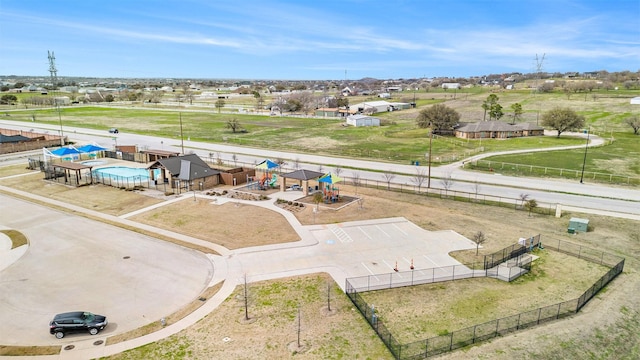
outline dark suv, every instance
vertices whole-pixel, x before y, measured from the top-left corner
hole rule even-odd
[[[56,336],[56,338],[60,339],[64,337],[66,333],[83,331],[87,331],[92,335],[96,335],[99,331],[104,329],[107,324],[107,320],[105,316],[94,314],[87,312],[77,311],[79,312],[69,312],[56,315],[50,323],[50,333]]]

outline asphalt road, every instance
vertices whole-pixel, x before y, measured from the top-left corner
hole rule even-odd
[[[431,188],[443,188],[440,178],[450,176],[453,182],[449,190],[474,192],[477,183],[479,194],[512,198],[518,198],[520,194],[526,194],[540,203],[557,204],[564,206],[583,208],[592,212],[607,211],[636,216],[640,215],[640,189],[632,187],[612,186],[588,183],[588,179],[582,184],[578,181],[516,177],[467,171],[458,167],[459,163],[440,167],[431,167]],[[285,160],[290,167],[297,161],[301,167],[319,171],[321,165],[324,171],[333,170],[335,166],[340,166],[344,169],[342,175],[351,178],[356,168],[361,180],[376,181],[385,184],[384,172],[394,172],[395,176],[392,182],[409,186],[414,186],[412,179],[417,174],[416,166],[344,158],[292,153],[221,144],[213,144],[177,139],[171,139],[126,133],[110,134],[105,130],[95,130],[79,128],[63,127],[64,134],[74,141],[83,142],[94,142],[106,148],[112,148],[116,145],[136,145],[140,148],[169,150],[193,152],[204,158],[209,158],[211,152],[230,163],[235,154],[238,164],[254,164],[268,158]],[[47,131],[58,134],[61,128],[53,125],[0,120],[0,126],[13,129]],[[422,166],[424,172],[427,167]]]
[[[10,264],[3,264],[7,257],[0,254],[0,267],[0,344],[5,345],[60,345],[88,337],[86,333],[69,335],[60,340],[49,334],[48,324],[56,313],[74,311],[88,311],[107,316],[110,325],[91,340],[135,329],[172,313],[189,303],[208,286],[213,274],[213,263],[202,253],[96,221],[0,194],[0,229],[19,229],[29,239],[30,245],[23,255]]]

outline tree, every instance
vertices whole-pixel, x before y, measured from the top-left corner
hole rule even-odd
[[[460,119],[460,115],[457,111],[442,104],[437,104],[428,108],[421,110],[416,119],[417,127],[424,128],[431,127],[433,133],[435,133],[447,130],[452,130],[458,123]]]
[[[522,192],[519,196],[519,200],[521,201],[521,205],[519,206],[523,207],[525,206],[525,202],[528,201],[529,197],[529,194],[523,193]]]
[[[220,113],[222,108],[225,106],[225,101],[223,99],[219,99],[215,102],[215,107],[218,109],[218,113]]]
[[[504,117],[504,113],[502,109],[503,109],[501,105],[496,103],[497,104],[493,104],[490,109],[490,120],[500,120],[503,115]]]
[[[235,133],[241,129],[241,127],[240,123],[237,119],[233,118],[234,119],[229,119],[227,122],[226,127],[232,130],[233,133]]]
[[[485,235],[482,231],[479,231],[473,235],[473,240],[475,244],[476,242],[476,257],[478,254],[479,246],[484,243],[485,243],[487,239]]]
[[[12,105],[16,103],[18,99],[17,98],[15,95],[7,94],[6,95],[2,95],[2,96],[0,99],[0,104],[3,104]]]
[[[453,186],[454,182],[451,172],[452,171],[445,171],[445,172],[444,176],[440,179],[441,184],[445,190],[445,194],[447,194],[451,187]]]
[[[513,112],[512,115],[512,124],[514,124],[519,120],[523,113],[522,105],[519,103],[515,103],[510,106]]]
[[[583,116],[579,115],[569,108],[561,108],[557,107],[544,113],[542,117],[542,125],[545,126],[550,127],[558,131],[557,137],[560,137],[561,133],[567,131],[578,129],[584,126],[585,120]]]
[[[492,119],[491,114],[494,110],[495,106],[499,104],[497,103],[499,99],[497,95],[495,94],[490,94],[487,98],[483,103],[481,107],[484,109],[483,121],[486,121],[486,115],[488,111],[490,114],[490,120]],[[501,105],[500,107],[500,112],[501,110]]]
[[[632,127],[634,132],[634,135],[638,135],[640,131],[640,117],[639,117],[636,115],[635,115],[625,119],[625,123]]]
[[[352,174],[352,181],[355,188],[355,192],[357,196],[358,185],[359,186],[360,184],[360,174],[358,171],[354,171]]]
[[[528,211],[528,216],[531,216],[531,212],[537,207],[538,207],[537,201],[534,199],[530,199],[527,201],[526,202],[524,206]]]
[[[323,200],[323,193],[318,191],[313,194],[313,201],[316,205],[315,210],[316,213],[318,210],[318,206]]]
[[[391,181],[395,178],[396,175],[389,171],[383,173],[383,176],[387,185],[387,190],[390,190],[390,185]]]
[[[427,178],[427,174],[425,169],[420,167],[416,167],[416,173],[411,179],[411,180],[418,188],[418,193],[420,193],[421,187],[423,185]]]

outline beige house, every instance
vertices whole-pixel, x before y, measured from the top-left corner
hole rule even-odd
[[[482,121],[484,122],[469,123],[459,127],[454,130],[455,136],[459,138],[472,139],[496,138],[500,139],[529,136],[540,136],[544,135],[544,129],[537,125],[528,123],[514,124],[510,124],[498,121]]]

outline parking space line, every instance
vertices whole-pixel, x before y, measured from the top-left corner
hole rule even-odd
[[[371,240],[372,238],[368,233],[364,231],[365,230],[361,228],[363,227],[358,227],[363,234],[368,238]]]
[[[423,255],[423,257],[433,264],[436,266],[434,267],[439,267],[438,264],[425,255]]]
[[[373,278],[375,278],[376,281],[379,281],[379,279],[375,274],[375,273],[368,268],[364,263],[361,263],[363,267],[365,267],[366,270],[370,273]]]
[[[378,225],[376,225],[376,228],[380,229],[378,230],[380,231],[385,235],[390,238],[391,238],[391,235],[390,235],[386,232]]]
[[[408,235],[407,233],[400,228],[395,224],[392,224],[397,230],[406,236]]]

